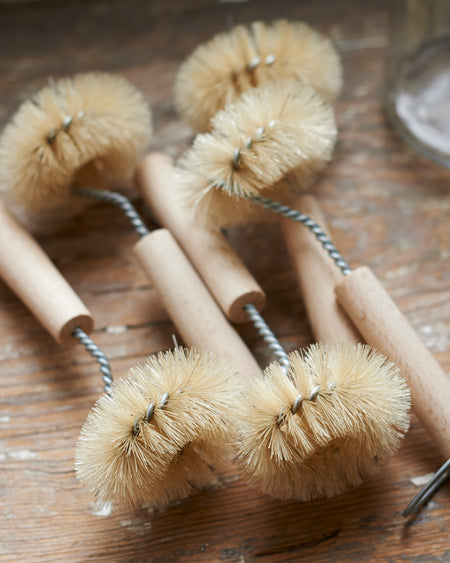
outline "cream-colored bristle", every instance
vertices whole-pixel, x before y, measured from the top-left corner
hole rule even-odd
[[[82,429],[76,452],[76,467],[78,477],[99,500],[136,506],[143,504],[159,506],[177,498],[183,498],[210,478],[211,474],[208,464],[217,462],[219,452],[225,452],[234,423],[237,384],[235,374],[227,361],[213,354],[178,348],[149,358],[145,363],[132,368],[126,377],[118,380],[113,384],[111,396],[102,396],[90,413]],[[151,418],[147,421],[147,410],[152,401],[155,405]]]
[[[250,88],[275,80],[291,79],[298,80],[312,87],[326,99],[331,101],[338,95],[342,82],[342,72],[339,58],[329,39],[303,22],[290,22],[286,20],[279,20],[269,24],[257,21],[247,27],[240,25],[228,33],[221,33],[208,42],[197,47],[181,67],[176,80],[175,97],[177,108],[183,118],[197,131],[205,131],[209,129],[209,120],[220,110]]]
[[[242,221],[255,204],[246,200],[247,196],[260,195],[281,200],[289,185],[282,180],[288,175],[294,177],[296,186],[308,185],[317,173],[330,160],[336,137],[336,127],[332,108],[311,88],[294,81],[272,82],[246,92],[235,102],[216,114],[211,121],[212,132],[197,135],[192,148],[180,159],[178,167],[178,188],[182,197],[192,206],[200,219],[227,225]]]
[[[151,118],[150,111],[140,92],[124,78],[105,73],[85,73],[51,83],[40,91],[30,100],[23,103],[5,129],[0,139],[0,189],[13,204],[22,207],[29,213],[60,206],[70,196],[70,187],[77,183],[87,187],[104,187],[112,178],[119,179],[130,177],[141,154],[148,142],[151,130]]]
[[[265,370],[265,378],[256,382],[246,390],[241,415],[238,449],[238,458],[253,485],[263,492],[280,499],[295,499],[306,501],[324,496],[331,497],[359,484],[362,479],[376,471],[382,461],[396,451],[409,423],[410,393],[397,367],[378,352],[366,345],[350,343],[312,345],[302,358],[298,353],[290,354],[289,378],[278,364],[272,364]]]

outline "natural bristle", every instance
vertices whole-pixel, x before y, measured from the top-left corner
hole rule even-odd
[[[369,346],[351,343],[312,345],[302,358],[297,352],[290,355],[289,379],[277,363],[266,368],[264,380],[257,381],[245,394],[248,408],[242,414],[237,457],[253,485],[263,492],[277,498],[306,501],[321,497],[331,497],[357,485],[366,477],[376,471],[382,461],[396,451],[409,424],[410,393],[397,367]]]
[[[236,378],[227,361],[212,354],[179,348],[148,358],[146,362],[131,369],[126,377],[118,380],[113,384],[111,396],[104,396],[99,399],[85,422],[77,445],[76,458],[77,476],[99,500],[135,506],[142,504],[160,506],[172,500],[185,497],[212,477],[209,464],[214,464],[226,449],[234,420],[236,384]],[[154,409],[149,419],[148,411],[150,403],[154,403]]]
[[[250,88],[274,80],[294,79],[312,87],[326,99],[331,101],[339,94],[342,82],[342,72],[339,58],[330,40],[303,22],[291,22],[284,20],[279,20],[270,24],[255,22],[248,27],[241,25],[234,28],[231,32],[219,34],[205,44],[198,46],[182,66],[177,77],[175,91],[176,105],[182,117],[198,131],[206,131],[209,127],[209,120],[220,110]]]
[[[294,177],[297,186],[306,186],[331,158],[336,136],[336,127],[332,108],[311,88],[294,81],[267,83],[248,91],[238,100],[217,113],[211,121],[212,132],[197,135],[192,148],[179,161],[179,192],[194,208],[199,217],[225,225],[242,221],[254,203],[246,200],[247,196],[261,195],[280,199],[288,184],[281,181],[287,176]]]
[[[0,190],[14,203],[31,212],[60,206],[70,195],[70,186],[81,183],[86,187],[99,187],[98,183],[107,184],[112,179],[130,177],[137,162],[148,142],[151,130],[151,118],[150,111],[140,92],[124,78],[104,73],[87,73],[56,81],[52,81],[32,98],[21,105],[0,138]]]

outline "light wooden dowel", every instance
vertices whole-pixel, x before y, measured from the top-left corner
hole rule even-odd
[[[163,304],[187,345],[217,353],[228,358],[245,380],[261,376],[261,371],[256,361],[238,334],[228,321],[172,235],[167,229],[159,229],[142,238],[135,246],[134,250],[138,259],[161,298]]]
[[[10,213],[0,201],[0,275],[58,342],[64,345],[72,345],[78,342],[72,335],[72,331],[76,326],[82,329],[87,333],[91,333],[93,326],[93,318],[83,303],[37,243]]]
[[[450,458],[450,380],[438,363],[384,289],[369,268],[363,267],[356,270],[339,284],[336,289],[338,300],[356,325],[367,342],[383,353],[399,366],[411,389],[412,402],[415,412],[441,451],[445,458]]]
[[[335,291],[335,287],[342,279],[340,272],[315,236],[303,225],[295,222],[291,219],[282,218],[282,229],[299,284],[315,340],[319,342],[332,342],[345,341],[360,342],[362,339],[354,325],[337,301]],[[290,202],[292,207],[312,218],[326,233],[326,227],[318,204],[315,198],[309,195],[303,195]]]
[[[233,323],[248,322],[248,315],[242,310],[245,304],[252,303],[260,312],[265,305],[265,294],[218,228],[207,228],[195,223],[184,209],[176,192],[173,165],[169,157],[162,153],[151,153],[142,160],[136,174],[136,182],[147,204],[158,221],[171,231],[199,273],[224,312]]]

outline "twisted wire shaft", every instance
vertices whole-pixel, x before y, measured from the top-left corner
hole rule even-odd
[[[263,339],[268,345],[269,348],[286,373],[289,366],[289,359],[288,355],[277,338],[276,337],[253,304],[248,303],[243,308],[248,315],[251,321]]]
[[[143,237],[150,233],[149,231],[136,209],[127,197],[117,192],[106,190],[100,190],[81,187],[72,187],[72,193],[80,196],[107,202],[115,205],[121,209],[129,220],[131,224],[140,237]]]
[[[79,340],[79,341],[96,361],[100,364],[100,370],[102,373],[102,379],[104,383],[104,389],[107,394],[110,395],[111,387],[113,380],[113,376],[109,362],[105,355],[93,341],[81,328],[78,327],[73,330],[72,335]]]
[[[322,246],[333,260],[344,276],[351,274],[351,268],[319,225],[312,219],[308,216],[290,207],[270,199],[259,196],[250,196],[249,199],[267,209],[269,209],[285,217],[300,223],[307,227],[315,236]]]

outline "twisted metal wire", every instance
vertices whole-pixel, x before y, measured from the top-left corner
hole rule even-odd
[[[105,355],[93,341],[81,328],[78,327],[73,330],[72,335],[79,340],[79,341],[96,361],[100,364],[100,370],[102,373],[102,379],[104,383],[104,390],[109,396],[111,391],[111,386],[113,382],[113,376],[109,362]]]
[[[140,237],[143,237],[150,233],[149,231],[136,209],[127,197],[117,192],[106,190],[100,190],[81,187],[72,187],[72,193],[76,194],[76,195],[110,203],[119,207],[130,221],[133,227]]]
[[[312,219],[308,216],[290,207],[270,199],[259,196],[249,196],[248,199],[287,218],[291,219],[306,226],[315,236],[341,271],[344,276],[351,274],[351,268],[319,225]]]
[[[276,337],[253,304],[247,303],[243,308],[248,315],[251,321],[263,339],[267,344],[272,353],[287,374],[289,365],[289,359],[288,355],[277,338]]]

